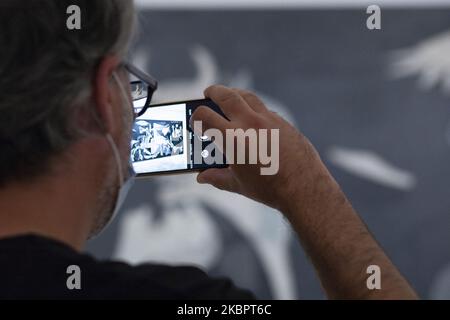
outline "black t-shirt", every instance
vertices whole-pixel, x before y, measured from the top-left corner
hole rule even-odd
[[[253,299],[251,292],[236,288],[231,281],[224,279],[213,279],[199,269],[192,267],[172,267],[160,265],[146,264],[134,267],[125,263],[106,261],[99,261],[88,255],[79,253],[62,243],[45,238],[32,235],[0,239],[0,299],[153,299]],[[73,287],[73,279],[68,277],[79,275],[81,289],[68,290],[68,279],[69,287]],[[79,267],[79,272],[69,266]]]

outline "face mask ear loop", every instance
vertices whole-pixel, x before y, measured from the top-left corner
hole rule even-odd
[[[105,136],[108,141],[110,145],[114,155],[118,167],[119,175],[120,185],[121,187],[124,183],[124,175],[122,166],[122,162],[116,145],[111,135],[109,133]]]
[[[125,180],[122,166],[122,162],[116,144],[113,139],[109,132],[106,136],[106,137],[110,144],[115,158],[118,166],[119,172],[120,186],[122,186],[125,182]],[[113,72],[113,77],[120,89],[123,97],[127,100],[127,102],[131,107],[131,104],[129,100],[125,90],[116,72]]]
[[[129,108],[133,109],[133,106],[125,89],[116,72],[114,72],[113,75],[113,77],[119,87],[120,90],[123,98],[125,98],[127,104]]]

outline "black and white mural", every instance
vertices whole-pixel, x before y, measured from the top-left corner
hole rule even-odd
[[[184,153],[183,138],[183,121],[162,121],[140,120],[135,122],[133,129],[131,148],[131,157],[133,162],[138,162],[183,154]]]
[[[381,30],[371,31],[366,28],[366,14],[363,9],[213,10],[151,10],[143,8],[139,14],[139,40],[133,50],[134,63],[156,76],[161,82],[154,102],[176,101],[202,97],[202,90],[215,82],[258,92],[270,108],[286,117],[310,138],[364,220],[394,262],[424,298],[450,298],[450,9],[383,9]],[[114,258],[136,264],[145,262],[198,265],[216,276],[229,276],[239,285],[253,290],[259,298],[290,299],[320,299],[324,297],[317,278],[288,224],[276,211],[242,197],[197,184],[193,174],[150,178],[135,185],[120,216],[102,236],[89,244],[89,251],[101,258]],[[135,141],[134,156],[142,160],[179,154],[184,151],[177,132],[183,124],[172,121],[147,122],[135,124],[134,130],[147,137],[147,141]]]

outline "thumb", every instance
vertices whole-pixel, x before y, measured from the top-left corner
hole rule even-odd
[[[219,189],[228,191],[233,192],[237,192],[237,184],[235,179],[232,173],[230,168],[225,168],[223,169],[209,169],[200,173],[197,177],[198,183],[203,184],[209,184]]]

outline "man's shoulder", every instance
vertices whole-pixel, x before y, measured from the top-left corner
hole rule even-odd
[[[88,254],[76,252],[63,244],[51,240],[38,237],[29,236],[14,239],[0,240],[0,272],[0,296],[9,297],[107,299],[243,299],[252,298],[251,294],[234,286],[230,280],[224,278],[218,279],[212,278],[199,268],[192,266],[171,266],[155,264],[144,264],[133,266],[125,262],[109,261],[100,261]]]
[[[98,286],[98,279],[103,279],[102,285],[108,287],[108,279],[114,287],[119,286],[127,289],[134,298],[177,299],[246,299],[253,298],[252,294],[248,291],[237,288],[230,279],[224,278],[213,278],[200,268],[195,266],[172,266],[159,264],[147,263],[133,266],[123,262],[111,261],[103,261],[97,263],[92,269],[92,276],[87,279],[95,280]]]

